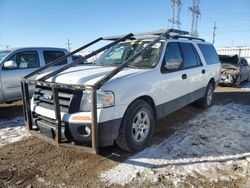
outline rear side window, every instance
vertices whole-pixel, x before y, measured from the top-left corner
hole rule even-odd
[[[47,64],[53,61],[54,61],[59,58],[65,55],[66,54],[62,51],[44,51],[43,53],[45,61],[45,64]],[[57,63],[56,65],[60,65],[67,64],[67,59],[66,59],[62,61]]]
[[[214,47],[212,46],[214,45],[206,44],[198,44],[199,47],[205,59],[207,64],[209,65],[214,64],[220,64],[220,61],[216,51]]]
[[[201,64],[199,57],[196,50],[193,45],[194,44],[186,43],[180,43],[181,49],[182,50],[185,61],[185,68],[188,68],[200,66]]]

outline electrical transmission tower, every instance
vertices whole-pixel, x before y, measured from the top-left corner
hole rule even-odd
[[[66,43],[69,53],[71,50],[71,46],[72,42],[71,44],[69,39],[67,39],[67,43]]]
[[[181,26],[180,19],[180,13],[182,5],[182,4],[181,0],[170,0],[171,5],[172,9],[172,16],[168,21],[172,24],[172,28],[175,28],[180,29],[180,24]]]
[[[213,28],[213,35],[212,44],[214,44],[215,43],[216,31],[218,28],[216,24],[216,21],[215,24]]]
[[[201,14],[199,4],[200,4],[200,0],[193,0],[193,5],[190,7],[189,8],[190,12],[191,10],[192,15],[192,19],[191,30],[190,35],[193,36],[197,37],[199,36],[198,33],[198,21]]]

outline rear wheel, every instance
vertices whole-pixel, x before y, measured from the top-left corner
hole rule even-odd
[[[119,134],[116,140],[116,144],[121,148],[130,152],[137,151],[144,149],[150,141],[153,133],[154,125],[154,116],[152,108],[148,103],[142,100],[137,100],[131,104],[128,108],[123,118],[122,124],[120,128]]]
[[[197,106],[201,107],[202,108],[209,108],[211,105],[212,107],[214,95],[214,85],[211,83],[209,83],[206,90],[205,96],[196,102]]]

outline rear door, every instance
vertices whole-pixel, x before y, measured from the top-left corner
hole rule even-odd
[[[204,95],[208,81],[206,79],[206,71],[201,61],[196,49],[192,43],[182,42],[180,44],[181,49],[184,59],[184,67],[187,81],[186,86],[187,91],[188,95],[188,103],[190,103],[204,96]]]
[[[14,54],[5,61],[14,60],[17,64],[17,68],[13,68],[9,69],[4,67],[3,65],[1,68],[1,77],[4,94],[6,99],[9,100],[13,100],[20,99],[21,97],[21,92],[20,81],[22,77],[40,68],[41,62],[40,64],[39,54],[37,50],[31,50],[27,51],[24,51],[18,52]]]

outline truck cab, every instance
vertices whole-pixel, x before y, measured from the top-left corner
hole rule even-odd
[[[69,53],[66,49],[60,48],[38,47],[31,47],[29,48],[21,48],[4,50],[0,51],[0,103],[13,101],[21,99],[21,91],[20,82],[22,77],[44,66],[50,62],[63,56]],[[54,70],[64,65],[72,63],[71,56],[65,60],[59,63],[55,66],[47,70]],[[30,91],[32,92],[32,87]]]

